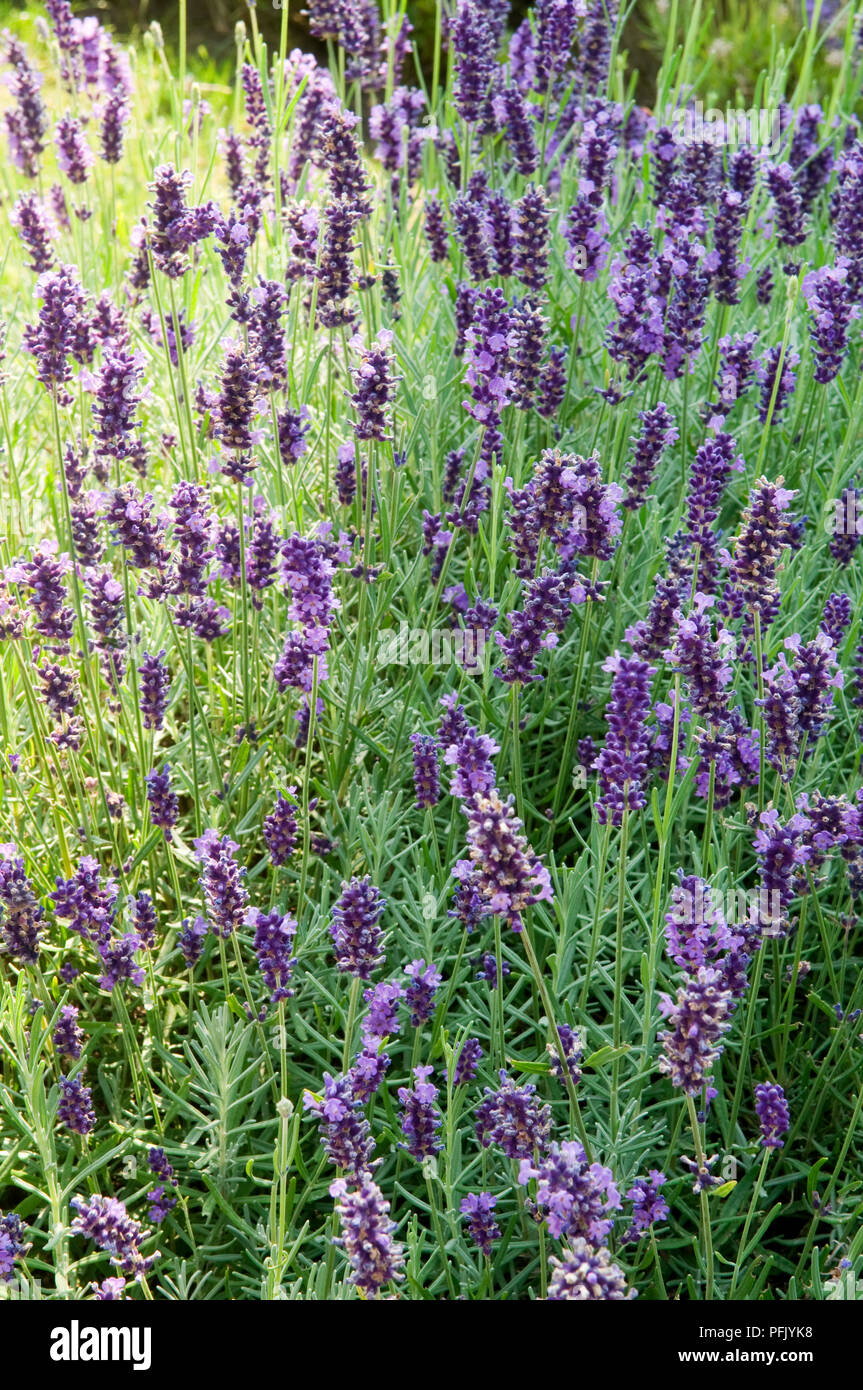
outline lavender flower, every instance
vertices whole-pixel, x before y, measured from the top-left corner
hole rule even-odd
[[[495,43],[487,17],[480,6],[472,0],[459,0],[455,16],[451,24],[450,37],[455,66],[455,105],[462,119],[469,123],[477,121],[481,115],[494,76]]]
[[[638,511],[646,500],[651,483],[662,454],[677,441],[678,435],[673,416],[663,402],[658,402],[654,409],[641,411],[638,417],[641,423],[640,433],[633,441],[633,458],[627,479],[627,494],[623,504],[629,510]]]
[[[766,1148],[784,1148],[783,1136],[790,1128],[790,1114],[783,1088],[775,1084],[764,1082],[755,1086],[755,1107],[761,1130],[761,1145]]]
[[[304,1106],[318,1117],[320,1124],[320,1138],[328,1160],[337,1167],[359,1176],[368,1168],[373,1145],[369,1124],[362,1110],[362,1104],[355,1094],[349,1077],[335,1077],[325,1072],[323,1096],[316,1096],[307,1091],[304,1095]]]
[[[158,1256],[158,1251],[146,1258],[142,1255],[140,1247],[149,1235],[149,1231],[142,1231],[140,1224],[129,1216],[123,1203],[113,1198],[96,1195],[86,1200],[77,1196],[71,1204],[78,1214],[71,1223],[72,1233],[79,1233],[90,1239],[111,1258],[111,1262],[125,1275],[140,1279],[147,1274]]]
[[[766,173],[766,182],[773,201],[776,218],[776,232],[778,241],[785,246],[792,247],[800,245],[806,238],[802,202],[794,183],[792,167],[787,163],[768,166]]]
[[[388,350],[392,337],[390,330],[380,329],[375,344],[365,349],[360,339],[355,337],[350,344],[362,355],[355,373],[356,390],[350,398],[355,409],[357,418],[354,428],[358,439],[386,441],[392,437],[388,432],[392,424],[392,404],[395,394],[395,382],[392,357]]]
[[[153,769],[146,775],[147,797],[150,809],[150,815],[153,825],[162,829],[168,842],[172,839],[172,830],[178,820],[178,800],[170,785],[170,765],[166,763],[161,771]]]
[[[276,868],[287,862],[297,845],[298,833],[295,805],[279,791],[273,810],[263,819],[263,836],[269,852],[272,863]],[[294,788],[288,788],[289,794],[293,795]]]
[[[154,656],[144,651],[138,671],[139,685],[139,703],[143,719],[145,729],[158,729],[162,728],[169,698],[170,682],[170,674],[165,661],[166,654],[164,649]]]
[[[344,1248],[351,1266],[351,1281],[367,1299],[376,1297],[389,1282],[402,1280],[401,1266],[405,1263],[402,1247],[392,1239],[395,1225],[390,1218],[390,1206],[368,1172],[362,1172],[353,1185],[341,1178],[331,1184],[330,1193],[336,1200],[336,1211],[339,1217],[342,1233],[339,1243]]]
[[[426,199],[425,208],[425,222],[424,226],[426,238],[428,242],[430,258],[434,262],[444,262],[448,257],[449,250],[447,230],[443,209],[440,202],[433,194],[429,194]]]
[[[418,1066],[413,1068],[414,1084],[412,1088],[402,1087],[398,1088],[398,1095],[402,1108],[401,1127],[407,1141],[402,1147],[419,1159],[433,1156],[444,1147],[436,1134],[442,1123],[440,1112],[434,1103],[439,1091],[428,1079],[433,1073],[432,1066]]]
[[[338,971],[349,973],[367,981],[372,972],[384,959],[380,948],[383,934],[378,924],[386,904],[378,889],[372,885],[370,877],[353,878],[349,882],[343,882],[341,895],[333,909],[330,930],[334,943]]]
[[[759,420],[763,423],[775,423],[780,419],[789,397],[794,392],[796,379],[794,369],[799,362],[799,355],[793,349],[786,349],[784,353],[780,344],[768,350],[758,362],[756,370],[761,387],[759,411]]]
[[[131,912],[134,932],[140,939],[144,949],[152,950],[156,944],[158,923],[155,909],[152,899],[148,893],[142,891],[136,896],[130,896],[129,901]]]
[[[135,957],[142,948],[141,938],[135,933],[128,933],[117,938],[109,938],[97,941],[97,946],[104,970],[99,979],[100,988],[110,993],[122,980],[130,980],[136,987],[144,983],[144,970],[136,964]]]
[[[486,794],[478,792],[463,807],[468,823],[467,836],[469,859],[459,861],[452,873],[462,883],[469,880],[483,901],[486,913],[499,915],[516,931],[522,930],[524,909],[537,902],[551,899],[553,895],[548,871],[531,849],[521,831],[521,824],[512,807],[512,798],[504,802],[494,787]]]
[[[629,1242],[643,1238],[658,1223],[663,1221],[669,1215],[669,1207],[660,1190],[667,1181],[665,1174],[658,1170],[651,1169],[647,1177],[638,1177],[626,1193],[626,1197],[632,1204],[631,1223],[623,1237],[624,1242]]]
[[[621,825],[625,809],[638,810],[647,803],[643,787],[648,761],[648,743],[645,722],[650,703],[649,683],[655,669],[638,658],[624,658],[617,652],[603,664],[603,669],[613,674],[612,688],[606,712],[609,729],[605,744],[594,764],[599,776],[600,794],[595,803],[595,809],[601,825],[610,819],[612,824]]]
[[[58,404],[67,405],[72,399],[64,386],[71,379],[70,355],[83,362],[92,354],[88,339],[87,299],[74,267],[62,265],[38,277],[37,293],[41,303],[37,324],[26,324],[22,337],[23,346],[35,357],[38,377],[47,390],[56,393]]]
[[[209,829],[194,841],[195,851],[202,871],[199,883],[203,890],[210,930],[223,939],[230,937],[244,922],[248,905],[248,894],[244,884],[246,869],[237,864],[234,855],[239,846],[227,836],[219,837],[214,829]]]
[[[191,971],[202,955],[207,928],[207,921],[200,916],[193,920],[187,919],[183,922],[178,941],[178,946],[187,968]]]
[[[249,910],[247,920],[249,925],[255,927],[254,948],[265,984],[270,991],[273,1004],[293,996],[293,991],[288,985],[297,959],[290,954],[297,929],[296,920],[289,914],[281,914],[276,908],[265,914],[254,908]]]
[[[77,118],[68,113],[58,121],[55,132],[55,141],[58,165],[73,185],[80,185],[87,181],[90,169],[95,161],[95,157],[84,135],[81,123]]]
[[[437,760],[437,745],[433,736],[420,734],[411,734],[411,741],[413,746],[414,778],[417,806],[422,807],[430,807],[436,804],[440,796],[440,787]]]
[[[513,208],[514,272],[530,291],[541,291],[548,277],[548,237],[550,217],[550,210],[546,194],[541,187],[537,186],[528,189]]]
[[[404,973],[409,976],[411,982],[405,987],[405,1000],[410,1011],[410,1023],[416,1027],[429,1019],[434,1011],[434,997],[443,977],[433,964],[426,965],[425,959],[416,959],[404,967]]]
[[[382,981],[364,992],[363,997],[369,1008],[362,1025],[363,1036],[369,1038],[384,1038],[396,1035],[400,1030],[398,1015],[398,1003],[402,999],[404,992],[400,983],[396,981]]]
[[[730,1025],[733,1004],[731,994],[724,986],[722,972],[702,965],[678,991],[673,1001],[666,995],[660,996],[660,1010],[673,1026],[672,1030],[659,1035],[664,1054],[659,1060],[659,1070],[670,1077],[673,1085],[680,1088],[688,1095],[695,1096],[709,1080],[709,1069],[722,1050],[720,1039]]]
[[[94,1281],[90,1285],[95,1301],[130,1301],[124,1294],[126,1280],[121,1277],[108,1277],[98,1284]]]
[[[92,1106],[92,1094],[90,1088],[84,1086],[80,1079],[61,1076],[59,1080],[60,1094],[57,1115],[61,1123],[72,1132],[85,1136],[95,1128],[96,1118]]]
[[[492,1142],[498,1144],[508,1158],[529,1159],[535,1150],[544,1151],[549,1138],[551,1119],[551,1109],[549,1105],[541,1106],[535,1095],[536,1087],[532,1082],[519,1089],[503,1069],[499,1073],[501,1085],[497,1091],[485,1087],[484,1098],[475,1109],[477,1138],[486,1149]]]
[[[839,373],[847,348],[849,321],[859,316],[859,308],[853,303],[847,269],[840,266],[833,268],[826,266],[805,276],[802,287],[811,313],[810,332],[816,366],[813,379],[822,384],[832,381]]]
[[[114,919],[117,890],[115,881],[109,878],[102,882],[100,866],[94,857],[86,856],[80,861],[74,876],[68,880],[56,879],[56,888],[50,895],[53,902],[55,915],[61,920],[68,922],[69,929],[84,938],[100,944],[109,938]]]
[[[12,843],[0,844],[0,929],[2,933],[2,952],[21,965],[36,965],[39,956],[41,923],[44,915],[24,870],[24,861]]]
[[[50,216],[37,194],[25,192],[17,197],[11,219],[17,230],[28,255],[29,268],[40,275],[51,270],[55,263],[55,256],[51,241],[57,235]]]
[[[58,1054],[76,1060],[80,1057],[85,1039],[83,1031],[78,1024],[79,1011],[75,1005],[66,1005],[61,1010],[52,1037],[54,1047]]]
[[[779,593],[775,576],[778,559],[788,540],[789,515],[787,505],[796,494],[782,486],[784,479],[780,476],[774,484],[763,476],[755,481],[742,520],[741,530],[735,542],[733,559],[727,559],[729,591],[726,595],[726,603],[737,602],[769,621],[774,611],[774,602]]]
[[[460,1211],[466,1219],[467,1230],[470,1237],[486,1257],[491,1258],[493,1242],[500,1238],[501,1232],[493,1213],[498,1199],[489,1192],[482,1192],[478,1194],[470,1193],[460,1202]]]
[[[620,1205],[620,1198],[611,1170],[596,1163],[589,1163],[582,1145],[575,1140],[559,1145],[553,1142],[535,1167],[531,1157],[522,1157],[518,1180],[523,1185],[536,1180],[536,1206],[543,1212],[549,1232],[556,1238],[581,1236],[597,1244],[612,1230],[614,1218],[613,1214]]]
[[[14,1261],[27,1252],[30,1247],[23,1239],[23,1228],[20,1218],[14,1213],[4,1214],[0,1211],[0,1282],[9,1283],[14,1279]]]
[[[582,1072],[580,1064],[583,1056],[583,1044],[581,1035],[565,1023],[557,1026],[559,1046],[552,1042],[548,1043],[546,1049],[549,1056],[551,1075],[563,1082],[567,1074],[574,1085],[581,1079]],[[562,1051],[564,1061],[560,1060]]]
[[[551,1301],[573,1300],[578,1301],[600,1300],[623,1301],[634,1298],[637,1291],[627,1289],[625,1276],[619,1266],[613,1263],[609,1250],[603,1246],[595,1248],[581,1237],[563,1247],[563,1258],[550,1257],[552,1272],[549,1282],[547,1299]]]
[[[464,1041],[457,1056],[453,1073],[453,1087],[469,1083],[474,1078],[483,1055],[482,1049],[477,1038],[468,1037]]]

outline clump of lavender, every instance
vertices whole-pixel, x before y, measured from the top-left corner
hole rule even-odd
[[[194,841],[196,855],[201,866],[200,885],[203,891],[210,931],[223,939],[229,938],[244,922],[248,905],[248,894],[244,884],[246,869],[237,863],[235,857],[238,845],[227,836],[219,837],[215,830],[209,829]]]
[[[404,997],[410,1012],[410,1019],[412,1026],[419,1026],[430,1018],[434,1010],[435,995],[443,979],[441,974],[433,964],[426,964],[425,959],[416,959],[404,967],[404,973],[409,976],[410,982],[406,987]]]
[[[460,1211],[464,1217],[469,1236],[485,1256],[490,1258],[494,1241],[500,1238],[501,1232],[493,1213],[498,1198],[488,1192],[468,1194],[460,1203]]]
[[[149,1235],[149,1231],[143,1231],[139,1223],[129,1216],[124,1204],[116,1199],[95,1194],[88,1199],[77,1197],[70,1203],[77,1213],[71,1224],[71,1231],[94,1241],[98,1248],[109,1255],[112,1263],[125,1275],[139,1280],[147,1274],[158,1257],[158,1252],[146,1257],[142,1253],[140,1247]]]
[[[764,1082],[755,1086],[755,1107],[761,1130],[761,1145],[766,1148],[784,1148],[783,1136],[790,1128],[790,1114],[783,1088],[775,1084]]]
[[[57,1117],[64,1126],[75,1133],[86,1136],[95,1128],[96,1118],[92,1105],[92,1090],[85,1086],[79,1077],[69,1077],[61,1076],[59,1080],[60,1096],[58,1104]]]
[[[418,1159],[434,1156],[443,1146],[438,1136],[442,1123],[441,1115],[435,1104],[438,1093],[437,1087],[428,1079],[433,1073],[432,1066],[417,1066],[412,1069],[415,1078],[413,1087],[399,1087],[398,1096],[402,1108],[401,1127],[407,1143],[401,1146]]]
[[[401,1272],[404,1261],[403,1249],[393,1238],[395,1224],[390,1218],[390,1206],[368,1172],[362,1172],[353,1184],[341,1177],[330,1186],[330,1194],[335,1198],[342,1234],[338,1242],[343,1247],[351,1265],[350,1281],[367,1298],[374,1298],[392,1281],[398,1282],[404,1277]]]
[[[266,913],[252,907],[248,914],[248,922],[255,930],[253,945],[261,973],[274,1004],[293,996],[293,990],[288,987],[296,960],[291,952],[297,929],[296,920],[289,914],[282,914],[275,908]]]
[[[531,1082],[520,1088],[501,1070],[499,1074],[501,1084],[497,1091],[487,1086],[484,1090],[484,1097],[475,1110],[477,1137],[485,1149],[494,1143],[500,1146],[507,1157],[515,1159],[530,1159],[535,1151],[543,1152],[547,1146],[551,1125],[551,1109],[549,1105],[542,1106],[536,1096],[536,1086]]]
[[[625,1276],[619,1266],[613,1263],[609,1250],[604,1245],[597,1248],[582,1238],[578,1238],[563,1247],[562,1258],[551,1256],[550,1263],[552,1273],[549,1281],[547,1298],[551,1301],[573,1300],[578,1301],[600,1300],[617,1301],[629,1300],[636,1296],[636,1290],[627,1288]]]
[[[647,773],[649,749],[646,718],[650,705],[649,682],[655,670],[638,657],[624,658],[617,651],[602,667],[613,674],[611,694],[606,709],[606,717],[609,728],[605,744],[594,763],[598,773],[600,793],[595,802],[595,809],[600,823],[622,824],[624,810],[638,810],[647,803],[643,784]]]
[[[352,974],[360,979],[368,980],[372,972],[383,960],[381,944],[383,934],[378,924],[387,902],[367,876],[363,878],[354,877],[348,882],[343,882],[341,895],[333,908],[330,929],[335,948],[336,961],[339,971]]]

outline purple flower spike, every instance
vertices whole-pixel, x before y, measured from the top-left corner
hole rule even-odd
[[[387,902],[373,884],[369,876],[361,879],[354,877],[349,882],[343,882],[341,895],[333,909],[330,931],[335,947],[336,961],[338,970],[350,974],[367,981],[374,970],[383,960],[381,944],[383,934],[378,924]]]
[[[489,1192],[482,1192],[478,1194],[470,1193],[460,1202],[460,1211],[465,1218],[468,1234],[486,1257],[491,1257],[493,1242],[501,1237],[500,1228],[494,1217],[494,1209],[498,1199]]]
[[[755,1107],[761,1130],[761,1145],[766,1148],[784,1148],[783,1136],[790,1128],[790,1113],[782,1086],[764,1082],[755,1086]]]

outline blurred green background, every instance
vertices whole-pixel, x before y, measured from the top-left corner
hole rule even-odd
[[[831,69],[840,62],[848,14],[859,16],[863,5],[857,0],[843,6],[830,0],[732,0],[640,0],[620,6],[627,15],[620,48],[629,69],[638,71],[637,100],[650,106],[657,72],[673,22],[676,42],[683,42],[687,29],[696,28],[696,49],[702,64],[698,87],[706,104],[722,105],[751,97],[760,71],[768,65],[772,55],[789,54],[792,74],[802,56],[806,28],[817,6],[820,22],[814,77],[827,85]],[[212,75],[234,64],[234,26],[239,18],[248,21],[248,6],[240,0],[188,0],[189,50]],[[76,14],[95,13],[121,35],[134,40],[155,19],[162,25],[168,47],[175,50],[179,7],[176,0],[104,0],[100,5],[72,2]],[[422,61],[430,63],[437,0],[411,0],[407,7]],[[282,15],[272,0],[258,0],[256,8],[259,29],[270,44],[277,45]],[[309,35],[303,8],[305,0],[295,0],[290,9],[290,45],[320,51]],[[0,14],[21,16],[27,9],[38,13],[39,5],[0,2]],[[513,0],[510,24],[515,28],[529,7],[523,0]]]

